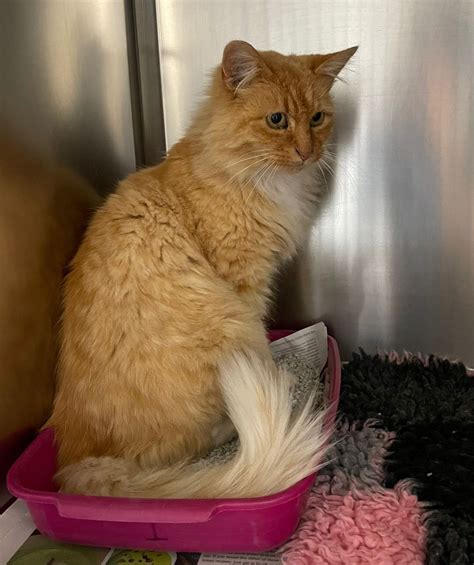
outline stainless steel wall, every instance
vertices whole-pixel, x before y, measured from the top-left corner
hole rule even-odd
[[[370,350],[390,348],[442,353],[474,364],[474,151],[474,1],[465,0],[163,0],[158,1],[164,107],[168,145],[174,143],[184,131],[206,83],[206,72],[218,62],[225,43],[237,37],[251,42],[258,48],[300,53],[333,51],[357,44],[361,47],[350,71],[345,76],[350,85],[337,85],[335,91],[339,112],[337,128],[339,151],[329,197],[314,228],[306,252],[285,277],[277,317],[290,322],[323,318],[342,345],[345,357],[359,344]]]
[[[359,53],[345,76],[350,85],[337,84],[335,91],[339,112],[337,128],[338,158],[334,176],[327,179],[331,192],[312,231],[310,242],[302,257],[284,277],[277,316],[281,323],[323,318],[343,346],[345,357],[356,346],[435,351],[474,364],[474,163],[474,1],[463,0],[157,0],[157,17],[153,0],[1,0],[0,5],[0,123],[8,123],[35,146],[82,173],[98,187],[107,190],[139,164],[156,162],[162,151],[163,128],[159,87],[162,82],[167,141],[170,146],[184,131],[202,93],[208,70],[218,62],[225,42],[235,38],[247,39],[258,47],[298,53],[329,51],[359,43]],[[158,37],[153,23],[158,19]]]
[[[8,125],[22,138],[41,151],[50,154],[83,174],[99,189],[111,189],[116,181],[134,169],[136,163],[128,57],[126,25],[126,9],[123,1],[81,0],[0,0],[0,123]]]

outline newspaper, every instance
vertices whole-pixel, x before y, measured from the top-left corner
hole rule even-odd
[[[293,354],[315,368],[320,373],[324,367],[327,361],[327,329],[324,323],[320,322],[276,341],[270,344],[271,351],[274,358],[287,354]]]
[[[0,515],[0,564],[6,564],[19,547],[25,542],[35,529],[35,527],[24,501],[17,500]]]
[[[281,558],[279,556],[272,554],[223,554],[219,555],[207,554],[202,554],[199,559],[198,565],[273,565],[281,562]]]

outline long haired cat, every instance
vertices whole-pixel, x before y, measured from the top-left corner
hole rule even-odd
[[[99,197],[90,186],[70,172],[30,155],[25,148],[13,140],[13,136],[2,133],[0,140],[0,450],[0,469],[8,463],[8,457],[14,453],[5,453],[7,447],[14,448],[25,432],[36,431],[50,415],[54,392],[54,374],[57,351],[57,334],[60,311],[61,284],[66,267],[76,251],[92,209],[100,204]]]
[[[291,417],[291,377],[278,371],[271,360],[263,322],[270,297],[272,279],[282,262],[293,256],[307,234],[318,197],[317,165],[332,129],[334,109],[329,92],[334,80],[357,48],[326,55],[284,56],[275,52],[258,52],[246,42],[234,41],[226,46],[221,66],[215,71],[208,97],[185,135],[160,166],[141,171],[124,180],[94,217],[66,281],[57,395],[50,424],[54,427],[59,447],[59,483],[64,492],[139,497],[233,497],[265,495],[284,489],[314,471],[322,457],[324,441],[320,418],[312,416],[309,402],[301,414]],[[206,466],[192,461],[231,437],[236,431],[241,442],[237,455],[225,464]]]

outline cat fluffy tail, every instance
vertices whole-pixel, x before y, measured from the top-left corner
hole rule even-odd
[[[272,361],[262,361],[254,352],[235,353],[229,360],[220,366],[221,385],[229,416],[239,435],[240,445],[233,458],[222,463],[206,464],[201,461],[157,470],[139,467],[135,462],[123,459],[107,457],[91,458],[65,468],[57,475],[63,491],[90,495],[147,498],[243,498],[264,496],[284,490],[317,470],[327,449],[328,431],[323,430],[324,411],[315,415],[312,397],[297,414],[292,414],[291,392],[292,380],[288,374],[276,368]]]

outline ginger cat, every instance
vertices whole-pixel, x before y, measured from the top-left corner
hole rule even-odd
[[[233,41],[225,48],[221,66],[215,71],[208,96],[184,138],[175,145],[162,165],[135,173],[123,181],[94,217],[66,281],[57,395],[50,425],[54,426],[59,448],[59,483],[63,491],[95,495],[192,498],[261,496],[285,489],[315,470],[323,456],[325,439],[320,418],[311,414],[311,401],[300,414],[292,417],[290,400],[291,376],[278,372],[271,359],[263,323],[271,294],[272,280],[281,263],[292,257],[308,233],[318,199],[318,163],[332,129],[334,108],[329,92],[334,80],[357,48],[326,55],[284,56],[275,52],[258,52],[246,42]],[[192,461],[232,436],[237,430],[241,449],[230,462],[210,467]]]
[[[33,157],[21,146],[12,141],[12,137],[2,134],[0,140],[0,319],[1,327],[0,354],[0,469],[11,463],[10,458],[25,432],[36,431],[50,415],[54,392],[54,373],[57,351],[57,333],[60,314],[61,284],[65,268],[76,251],[92,209],[100,204],[99,197],[89,185],[68,171]]]

